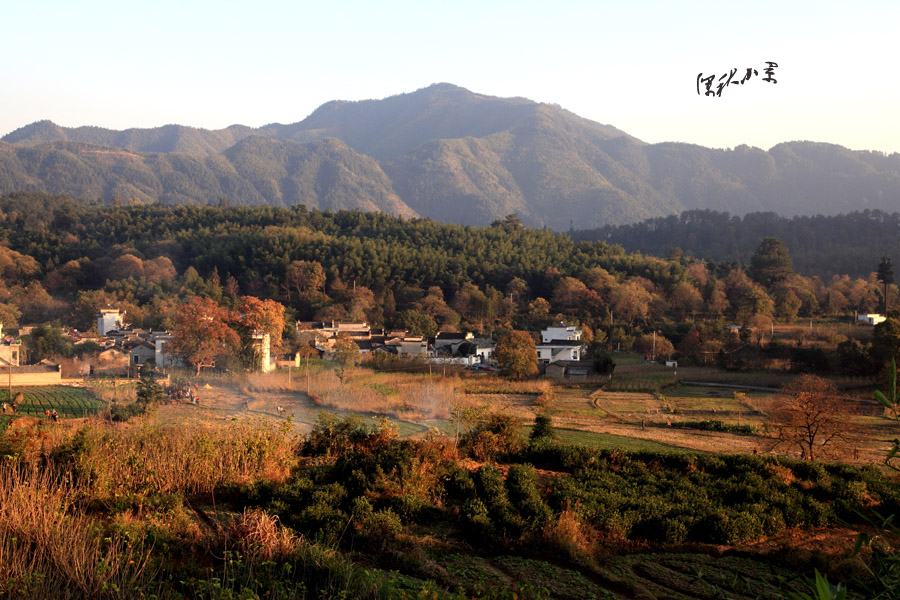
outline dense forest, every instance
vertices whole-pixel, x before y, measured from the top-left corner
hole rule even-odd
[[[702,259],[748,263],[762,238],[769,236],[781,239],[789,248],[795,269],[802,274],[827,279],[836,273],[865,278],[872,270],[872,257],[900,255],[900,214],[873,210],[856,211],[846,214],[784,217],[772,212],[752,213],[741,216],[709,210],[691,210],[678,215],[650,219],[637,224],[573,231],[569,235],[576,241],[600,240],[619,245],[629,251],[663,257],[681,254]]]
[[[69,197],[19,193],[0,200],[0,276],[0,319],[9,330],[21,324],[54,322],[84,330],[92,328],[98,309],[109,304],[126,310],[131,325],[171,329],[179,306],[193,296],[207,297],[224,306],[236,305],[244,295],[283,303],[286,319],[365,320],[376,327],[397,327],[428,336],[443,330],[489,334],[511,329],[537,330],[560,319],[584,326],[588,339],[601,347],[639,348],[646,332],[661,330],[686,358],[704,360],[733,344],[724,329],[729,322],[762,332],[805,316],[853,322],[856,311],[873,312],[882,306],[885,288],[896,298],[896,285],[883,286],[874,273],[880,262],[878,253],[864,259],[872,271],[865,279],[836,274],[828,279],[796,275],[786,244],[774,237],[761,240],[749,263],[701,261],[682,254],[663,259],[626,251],[604,241],[575,241],[567,235],[524,227],[514,214],[481,228],[394,217],[382,213],[310,211],[304,208],[160,206],[90,206]],[[844,370],[865,365],[860,349],[850,341],[838,361]],[[828,361],[817,355],[806,360],[808,368],[828,369]]]

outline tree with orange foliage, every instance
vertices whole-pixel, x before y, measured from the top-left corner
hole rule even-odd
[[[534,340],[529,333],[525,331],[514,330],[508,332],[501,337],[496,348],[495,357],[499,365],[506,371],[509,376],[519,380],[537,375],[538,371],[536,346]]]
[[[242,296],[235,308],[236,315],[235,328],[242,333],[246,344],[253,331],[259,331],[270,335],[270,343],[273,350],[279,349],[282,344],[282,334],[285,326],[284,313],[284,306],[276,301],[272,300],[261,300],[252,296]]]
[[[851,411],[846,399],[830,380],[810,374],[802,374],[783,387],[783,393],[778,396],[768,414],[768,424],[775,432],[773,449],[780,447],[797,450],[804,459],[812,460],[825,457],[832,458],[838,457],[854,444],[856,431],[849,418]]]
[[[166,344],[166,350],[180,357],[196,367],[198,377],[202,367],[214,367],[216,358],[224,354],[231,354],[240,344],[240,336],[228,325],[232,318],[230,312],[220,306],[212,299],[193,296],[182,306],[175,316],[175,327],[173,333],[173,339]]]

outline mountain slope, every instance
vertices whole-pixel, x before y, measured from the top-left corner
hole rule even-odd
[[[338,140],[330,139],[307,144],[284,142],[253,136],[237,143],[224,153],[213,156],[199,156],[184,154],[139,154],[117,149],[64,142],[23,147],[0,143],[0,190],[42,191],[108,201],[117,198],[146,202],[210,204],[225,199],[242,204],[284,206],[301,204],[322,209],[359,208],[409,216],[418,216],[395,193],[387,177],[373,159],[356,153]]]
[[[112,147],[133,152],[178,153],[201,155],[214,155],[223,151],[254,132],[253,128],[237,125],[215,131],[175,125],[146,129],[131,129],[120,131],[88,126],[73,128],[65,128],[48,121],[40,121],[11,132],[1,139],[6,142],[22,146],[33,146],[49,142],[73,142],[98,146]]]
[[[863,208],[900,210],[900,155],[853,151],[831,144],[792,141],[764,150],[742,146],[726,151],[679,143],[647,144],[613,127],[584,119],[559,107],[523,99],[485,96],[446,83],[436,85],[381,100],[326,103],[304,120],[290,125],[273,124],[257,129],[235,126],[215,131],[176,126],[118,132],[92,127],[64,128],[43,120],[6,135],[0,143],[0,193],[22,190],[43,190],[107,200],[117,196],[169,202],[216,202],[224,198],[234,203],[287,205],[303,203],[311,206],[381,210],[482,226],[515,211],[526,224],[563,229],[630,223],[693,209],[723,210],[736,215],[769,210],[784,215],[841,213]]]
[[[322,106],[301,122],[290,125],[270,125],[262,128],[262,132],[277,138],[304,141],[325,137],[337,137],[356,150],[381,160],[394,158],[433,140],[471,137],[480,138],[491,134],[508,130],[533,118],[536,112],[546,106],[523,98],[503,98],[481,95],[451,84],[441,83],[406,94],[402,94],[379,100],[368,100],[355,102],[333,101]],[[555,106],[554,110],[568,114],[572,120],[597,131],[597,135],[608,137],[626,135],[613,127],[588,121]]]

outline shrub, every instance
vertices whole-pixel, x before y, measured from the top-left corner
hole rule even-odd
[[[339,456],[354,450],[372,450],[389,445],[397,436],[397,430],[386,419],[382,421],[377,428],[371,428],[364,423],[361,417],[354,415],[349,415],[343,418],[338,418],[335,414],[322,412],[318,417],[315,425],[303,444],[302,450],[304,454],[313,455]]]
[[[355,535],[355,539],[363,544],[365,549],[374,552],[380,553],[393,543],[396,538],[402,531],[403,527],[399,517],[389,509],[375,511],[368,499],[361,497],[357,497],[352,501],[351,506]]]
[[[110,420],[117,422],[124,422],[129,420],[134,417],[144,415],[148,408],[146,403],[139,403],[121,404],[117,403],[112,405],[109,410]]]
[[[469,471],[459,466],[454,464],[448,470],[441,478],[446,497],[459,503],[463,503],[476,498],[476,487]]]
[[[468,451],[478,460],[491,460],[502,456],[518,453],[524,446],[524,441],[519,432],[520,427],[518,421],[510,415],[494,413],[485,421],[478,424],[460,437],[460,446]]]
[[[532,430],[529,437],[532,442],[544,438],[553,440],[556,436],[553,426],[552,419],[549,415],[545,415],[541,414],[536,416],[533,429]]]
[[[541,527],[549,519],[551,512],[541,497],[537,482],[537,474],[532,466],[527,464],[511,466],[507,475],[506,483],[509,499],[531,528]]]
[[[492,523],[486,506],[479,499],[475,498],[466,501],[463,507],[462,513],[463,521],[466,526],[466,530],[473,539],[482,541],[492,538],[494,532]]]
[[[494,466],[485,465],[476,470],[475,477],[480,499],[481,498],[488,510],[492,521],[507,535],[514,537],[520,536],[524,527],[524,520],[518,515],[508,497],[502,476]]]

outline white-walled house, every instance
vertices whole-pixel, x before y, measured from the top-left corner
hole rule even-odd
[[[573,325],[567,325],[560,323],[560,325],[549,327],[541,331],[542,343],[545,344],[554,340],[581,341],[582,331]]]
[[[270,334],[262,331],[254,331],[251,333],[252,345],[259,359],[258,369],[263,372],[268,372],[275,368],[271,361],[271,338]]]
[[[582,331],[575,326],[561,323],[557,326],[551,326],[541,331],[541,343],[536,345],[538,362],[545,364],[553,363],[561,360],[572,361],[581,361],[584,345],[581,341]]]
[[[858,314],[857,317],[858,322],[862,322],[872,326],[877,325],[885,321],[886,317],[883,315],[875,313],[877,314]]]
[[[124,319],[125,311],[109,307],[104,309],[100,309],[97,319],[97,328],[100,335],[104,336],[109,332],[115,330],[120,330],[124,328]]]
[[[2,323],[0,323],[0,365],[7,366],[20,366],[20,351],[21,345],[18,340],[18,339],[10,337],[5,339],[2,338]]]
[[[537,345],[538,362],[551,363],[561,360],[572,361],[580,361],[583,349],[583,345],[580,341],[558,340],[551,340],[550,342]]]

